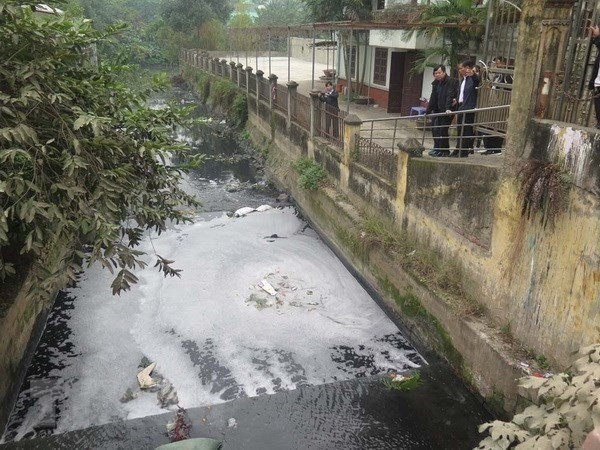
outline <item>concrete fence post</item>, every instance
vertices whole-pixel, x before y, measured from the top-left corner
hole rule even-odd
[[[362,124],[362,120],[354,114],[350,114],[344,119],[344,135],[343,150],[342,163],[340,166],[340,187],[344,192],[348,192],[350,177],[350,168],[352,161],[356,158],[355,154],[357,150],[358,139],[360,136],[360,128]],[[338,120],[342,120],[340,117]]]
[[[358,138],[360,137],[360,127],[362,124],[362,120],[354,114],[349,114],[344,121],[344,129],[343,163],[348,167],[354,156],[354,154],[357,149]]]
[[[270,86],[269,105],[270,109],[273,109],[276,100],[277,90],[277,83],[278,77],[274,74],[270,74],[269,77]]]
[[[215,73],[217,76],[221,76],[222,75],[220,59],[217,57],[214,58]]]
[[[287,83],[288,93],[288,100],[287,105],[288,103],[287,114],[287,127],[288,131],[291,127],[292,113],[293,108],[295,108],[298,83],[292,80]]]
[[[245,73],[246,81],[246,93],[249,97],[250,91],[249,93],[250,75],[252,74],[253,70],[253,68],[249,66],[245,68],[246,75]]]
[[[242,74],[242,72],[243,64],[239,63],[236,65],[237,73],[237,85],[240,86],[241,86],[241,79],[242,75],[245,76],[245,74]]]
[[[221,59],[220,64],[221,62],[221,68],[222,76],[225,78],[229,77],[229,75],[227,72],[227,60],[225,59]]]
[[[230,61],[232,62],[229,62],[230,70],[230,78],[232,82],[237,84],[237,77],[236,64],[234,61]]]
[[[260,97],[260,95],[264,78],[264,72],[261,70],[257,70],[256,73],[256,104],[257,114],[259,113]]]

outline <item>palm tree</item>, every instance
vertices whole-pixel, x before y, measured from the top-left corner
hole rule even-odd
[[[423,72],[426,68],[440,62],[452,68],[457,67],[459,55],[469,51],[470,45],[473,41],[480,41],[484,31],[485,15],[485,8],[473,8],[473,0],[437,0],[424,6],[417,20],[417,25],[404,33],[408,39],[414,35],[426,38],[440,45],[421,50],[421,57],[415,63],[413,70]]]

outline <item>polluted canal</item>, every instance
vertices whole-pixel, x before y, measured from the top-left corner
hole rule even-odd
[[[140,246],[143,251],[175,261],[174,267],[182,269],[181,278],[165,278],[152,264],[136,272],[139,282],[120,296],[110,295],[111,273],[94,266],[81,275],[76,286],[61,292],[51,313],[1,442],[10,448],[151,448],[169,442],[165,428],[179,406],[188,409],[192,437],[210,437],[223,441],[223,449],[355,449],[472,448],[478,441],[477,425],[490,417],[444,365],[426,360],[408,343],[398,328],[282,194],[269,187],[249,150],[215,121],[182,132],[181,138],[207,157],[203,167],[191,171],[185,182],[203,204],[191,224],[172,225],[166,234],[147,236]],[[419,371],[421,384],[406,392],[389,388],[389,374]],[[157,363],[146,380],[136,375],[153,363]]]

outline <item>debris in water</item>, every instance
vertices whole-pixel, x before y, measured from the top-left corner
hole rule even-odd
[[[156,366],[156,362],[154,362],[138,373],[137,378],[141,389],[145,389],[155,387],[156,383],[152,377],[150,376],[152,372]]]
[[[262,212],[272,209],[273,208],[269,205],[262,205],[255,209],[257,210],[255,211]]]
[[[158,391],[157,397],[162,408],[166,408],[172,405],[177,405],[179,402],[176,390],[173,386],[169,381],[165,380],[163,385],[159,392]]]
[[[229,418],[227,422],[227,426],[230,428],[237,428],[237,422],[235,418]]]
[[[401,374],[393,373],[384,378],[383,383],[387,388],[395,390],[403,391],[407,391],[412,390],[416,388],[422,383],[421,378],[419,372],[415,372],[408,376],[405,376]]]
[[[250,213],[255,211],[255,209],[250,207],[244,207],[235,211],[234,214],[235,217],[242,217]]]
[[[131,388],[127,388],[127,389],[123,395],[120,400],[121,403],[126,403],[133,400],[137,398],[137,394],[133,392]]]
[[[191,438],[190,437],[190,432],[192,424],[185,409],[179,406],[176,414],[174,422],[169,422],[166,427],[168,436],[171,442],[175,442]]]
[[[277,293],[271,284],[265,279],[263,279],[260,286],[262,289],[268,293],[273,296],[277,295]]]

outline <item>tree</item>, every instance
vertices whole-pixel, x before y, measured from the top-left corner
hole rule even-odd
[[[451,68],[457,67],[459,60],[459,55],[469,51],[469,46],[472,41],[479,41],[483,34],[484,29],[485,9],[473,7],[473,0],[438,0],[424,6],[416,21],[421,25],[405,32],[407,37],[411,37],[415,34],[420,37],[426,38],[432,42],[437,43],[421,52],[422,57],[417,61],[414,69],[420,72],[433,65],[440,62],[447,65]],[[452,25],[447,27],[443,25]]]
[[[136,281],[133,269],[146,264],[136,247],[147,230],[164,231],[168,223],[189,220],[187,209],[196,205],[195,199],[180,188],[181,170],[170,163],[171,159],[184,154],[184,148],[172,141],[172,128],[181,121],[181,115],[172,108],[154,110],[147,107],[145,101],[150,91],[137,94],[118,81],[119,67],[102,64],[96,66],[90,62],[87,50],[110,37],[112,27],[103,32],[94,30],[89,20],[52,16],[42,18],[34,15],[36,1],[5,0],[0,7],[0,32],[4,38],[0,51],[0,208],[0,279],[4,280],[15,273],[22,255],[34,260],[36,278],[31,295],[41,295],[57,287],[65,274],[74,281],[83,261],[97,262],[117,275],[112,285],[114,294],[126,289]],[[178,275],[178,271],[170,267],[171,262],[157,255],[156,266],[166,275]]]
[[[222,0],[163,0],[161,14],[164,20],[174,31],[181,32],[187,32],[198,31],[202,24],[210,20],[215,19],[226,23],[232,11],[229,2]]]
[[[303,7],[302,1],[298,0],[271,0],[264,5],[264,8],[258,10],[258,15],[255,21],[257,26],[291,25],[304,23],[308,21],[308,14]]]
[[[359,20],[370,16],[372,6],[370,0],[343,0],[339,1],[323,0],[303,0],[308,7],[313,22],[325,22],[347,20]]]

